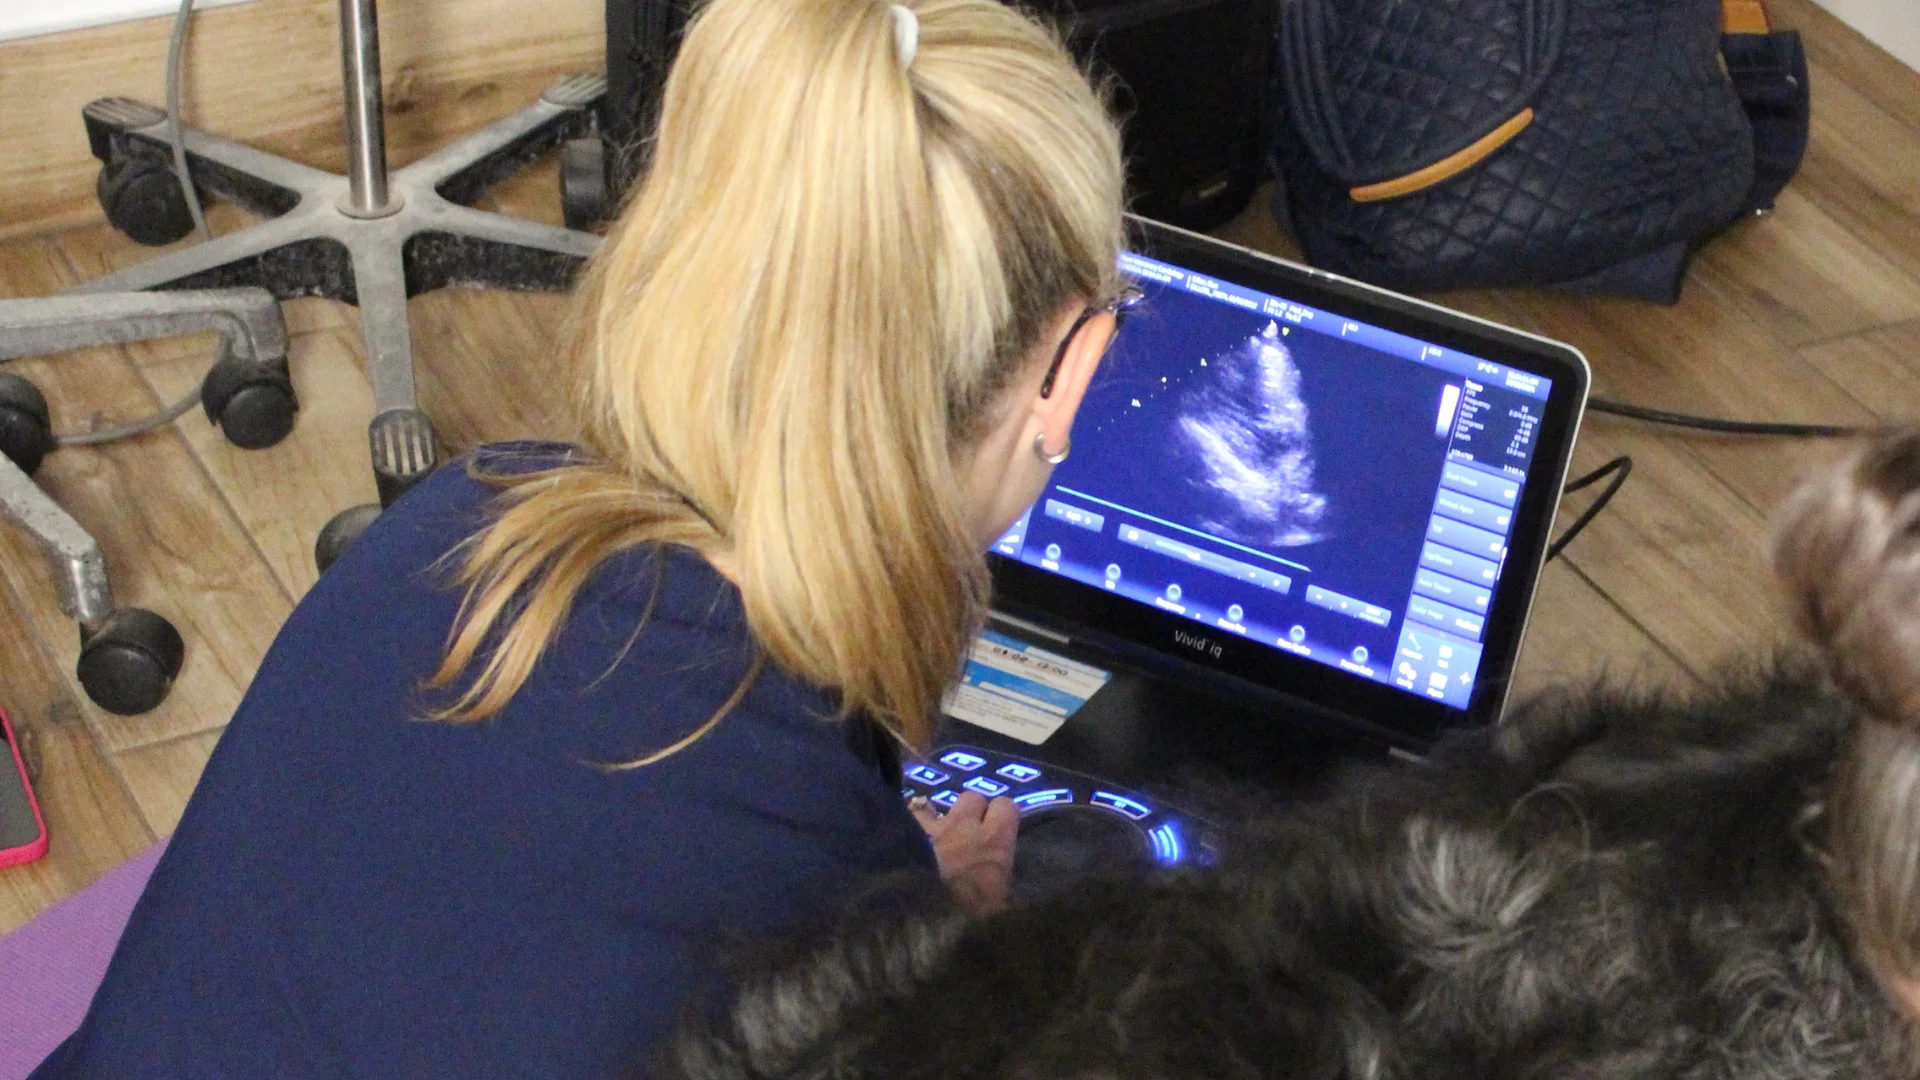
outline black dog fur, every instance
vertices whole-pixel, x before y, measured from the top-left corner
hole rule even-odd
[[[804,956],[748,980],[725,1018],[687,1030],[659,1074],[689,1080],[765,1078],[1198,1077],[1322,1080],[1811,1080],[1913,1076],[1906,1027],[1851,958],[1816,853],[1822,789],[1853,715],[1808,666],[1784,664],[1691,700],[1604,690],[1537,699],[1496,730],[1456,738],[1436,751],[1430,765],[1374,769],[1347,776],[1331,795],[1250,822],[1212,871],[1089,882],[979,921],[942,906],[848,925]]]

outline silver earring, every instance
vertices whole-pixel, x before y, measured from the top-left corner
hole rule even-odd
[[[1071,441],[1069,436],[1067,441],[1057,453],[1049,453],[1044,446],[1044,432],[1037,433],[1032,445],[1033,451],[1038,458],[1050,465],[1057,465],[1064,462],[1068,457],[1071,451]]]

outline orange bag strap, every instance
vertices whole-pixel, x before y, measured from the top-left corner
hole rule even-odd
[[[1765,35],[1772,33],[1772,24],[1764,0],[1722,0],[1722,32],[1728,34],[1744,34]]]

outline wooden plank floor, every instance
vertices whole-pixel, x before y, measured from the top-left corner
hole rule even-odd
[[[53,830],[52,855],[34,866],[0,872],[0,934],[172,830],[219,733],[286,613],[312,583],[311,544],[320,525],[341,508],[373,499],[363,432],[373,404],[353,309],[317,300],[288,304],[294,377],[304,405],[294,435],[270,451],[236,452],[195,412],[171,429],[102,449],[60,451],[39,478],[104,545],[121,599],[168,613],[188,639],[188,664],[170,701],[144,718],[115,718],[90,706],[70,676],[78,645],[34,550],[12,531],[0,528],[0,699],[13,713]],[[1661,407],[1736,417],[1853,423],[1920,418],[1920,78],[1805,0],[1773,0],[1782,21],[1807,35],[1816,113],[1807,163],[1772,217],[1741,225],[1697,259],[1681,302],[1672,308],[1517,291],[1450,295],[1443,302],[1575,343],[1592,360],[1598,393]],[[1522,691],[1605,676],[1685,686],[1726,658],[1750,655],[1785,636],[1763,562],[1767,514],[1799,472],[1833,452],[1820,444],[1687,436],[1593,415],[1576,454],[1581,470],[1629,452],[1637,469],[1613,505],[1547,574],[1519,677]],[[412,302],[423,404],[453,445],[568,431],[554,346],[567,310],[560,297],[447,291]],[[47,390],[61,429],[146,413],[190,390],[208,362],[208,340],[191,338],[26,362],[22,369]],[[101,225],[0,245],[0,296],[40,295],[151,255]],[[558,216],[551,164],[517,178],[493,197],[496,206],[549,221]],[[1222,233],[1236,241],[1291,255],[1261,201]],[[215,228],[240,228],[244,216],[220,207]],[[339,147],[318,146],[309,159],[330,161]]]

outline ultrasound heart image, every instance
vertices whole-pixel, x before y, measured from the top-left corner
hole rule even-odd
[[[1183,450],[1192,460],[1185,472],[1203,528],[1216,535],[1265,548],[1289,548],[1315,543],[1327,538],[1321,527],[1330,500],[1314,488],[1314,459],[1308,407],[1301,397],[1301,375],[1276,321],[1269,321],[1264,329],[1208,361],[1214,376],[1184,393],[1177,421]]]
[[[1095,377],[1074,427],[1072,457],[1056,469],[1048,494],[1109,515],[1114,521],[1095,533],[1035,515],[1031,535],[1064,548],[1068,561],[1099,568],[1113,564],[1160,589],[1176,564],[1119,543],[1112,529],[1122,520],[1169,536],[1183,528],[1236,545],[1227,554],[1270,553],[1273,560],[1258,562],[1296,578],[1295,598],[1311,583],[1394,610],[1404,603],[1425,536],[1447,442],[1434,425],[1444,391],[1458,376],[1265,315],[1153,282],[1142,282],[1146,294]],[[1185,574],[1180,581],[1186,592],[1226,584]],[[1220,595],[1218,607],[1245,598]]]

